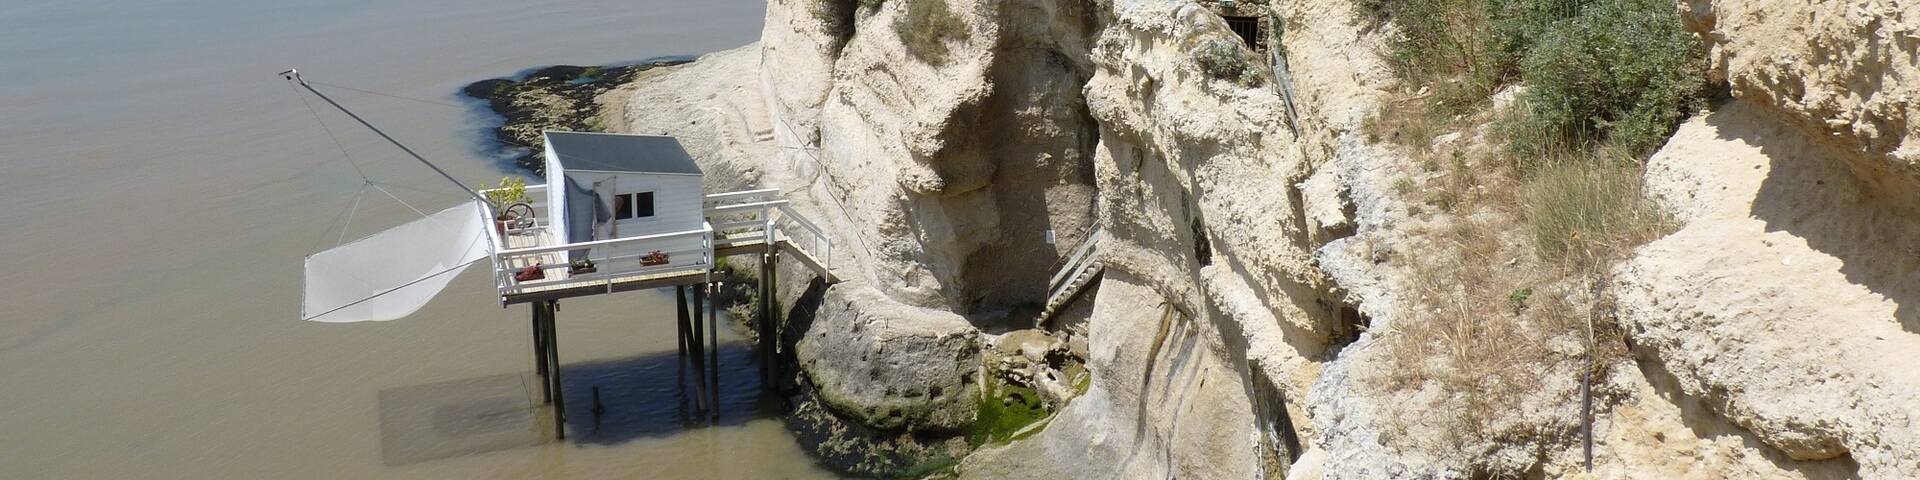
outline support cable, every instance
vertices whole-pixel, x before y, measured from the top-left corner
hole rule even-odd
[[[486,198],[400,142],[307,83],[301,77],[297,70],[287,70],[281,75],[291,82],[297,83],[316,96],[327,102],[392,144],[470,194],[475,199],[485,201]]]

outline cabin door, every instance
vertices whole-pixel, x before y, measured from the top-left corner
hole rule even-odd
[[[609,212],[611,212],[615,194],[617,190],[617,176],[608,175],[593,180],[591,184],[593,193],[599,204]],[[617,220],[611,214],[604,217],[596,216],[593,228],[593,240],[599,240],[617,238],[618,233]]]

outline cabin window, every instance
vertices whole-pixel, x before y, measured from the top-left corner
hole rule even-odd
[[[655,215],[653,192],[641,192],[639,193],[621,194],[615,196],[615,219],[631,219],[650,218]]]
[[[1249,48],[1257,51],[1261,50],[1261,32],[1259,18],[1250,16],[1222,16],[1232,31],[1240,37]]]

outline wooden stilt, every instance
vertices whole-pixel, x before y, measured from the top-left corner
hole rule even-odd
[[[684,286],[675,286],[676,302],[677,312],[676,333],[679,359],[684,363],[687,352],[687,338],[686,319],[688,315],[685,302],[678,300],[684,298],[686,293]]]
[[[548,364],[546,354],[546,337],[544,331],[544,321],[545,315],[543,306],[538,303],[528,304],[531,314],[532,334],[536,364],[536,372],[542,384],[541,390],[543,403],[551,403],[550,378],[548,372]]]
[[[713,311],[705,293],[710,287],[710,282],[696,287],[695,292],[695,308],[707,308],[709,313],[707,317],[709,329],[709,360],[708,364],[709,374],[709,398],[713,403],[714,408],[710,410],[711,417],[717,420],[720,414],[719,401],[719,377],[717,315],[717,311]]]
[[[546,331],[549,361],[550,361],[549,371],[552,387],[552,407],[557,439],[565,440],[565,406],[563,394],[563,385],[557,348],[557,331],[556,318],[557,302],[550,300],[539,303],[544,304],[546,312]]]
[[[702,413],[713,406],[707,394],[706,370],[700,332],[699,309],[695,307],[689,316],[685,287],[678,287],[676,298],[680,322],[687,333],[683,340],[687,347],[688,356],[685,361],[692,367],[694,377],[695,411]]]
[[[780,250],[769,245],[766,251],[766,291],[760,294],[760,303],[764,303],[766,331],[766,371],[776,378],[780,378],[780,317]]]

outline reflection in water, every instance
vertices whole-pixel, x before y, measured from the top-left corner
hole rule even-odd
[[[388,466],[406,465],[430,460],[537,445],[547,438],[536,417],[529,393],[533,392],[538,380],[521,374],[505,374],[472,379],[458,380],[383,390],[379,394],[381,449],[384,464]]]
[[[781,413],[776,397],[763,394],[762,380],[753,346],[737,340],[723,342],[718,350],[720,374],[720,414],[717,421],[694,412],[691,396],[695,390],[693,371],[672,351],[562,365],[562,379],[568,415],[568,442],[593,445],[616,445],[642,438],[662,438],[712,426],[739,426],[756,419],[777,418]],[[540,380],[534,373],[515,373],[387,389],[379,393],[382,460],[390,467],[435,460],[538,445],[551,441],[550,412],[540,399]],[[601,413],[596,414],[595,388]]]
[[[637,438],[665,436],[708,425],[709,420],[697,417],[692,410],[695,385],[691,369],[683,367],[675,352],[670,351],[620,359],[564,365],[562,371],[570,441],[602,445],[620,444]],[[762,393],[762,383],[752,347],[744,342],[726,342],[718,348],[720,375],[720,416],[717,425],[736,426],[752,420],[779,416],[778,406]],[[604,414],[595,416],[593,412],[593,387],[599,387]]]

